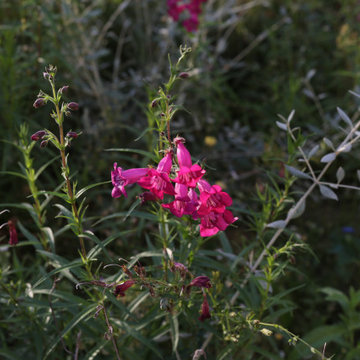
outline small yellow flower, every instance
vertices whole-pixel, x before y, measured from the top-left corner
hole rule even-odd
[[[217,143],[217,139],[213,136],[205,136],[204,142],[206,146],[212,147],[216,145]]]

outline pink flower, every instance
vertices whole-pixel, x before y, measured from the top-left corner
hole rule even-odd
[[[119,285],[116,286],[114,293],[115,296],[120,297],[124,297],[125,295],[125,291],[129,288],[135,284],[134,280],[128,280],[123,283]]]
[[[181,23],[188,32],[193,32],[197,30],[199,23],[198,17],[201,13],[201,3],[208,1],[206,0],[190,0],[184,4],[183,2],[179,5],[180,0],[167,0],[168,10],[168,14],[174,19],[172,20],[178,21],[180,16],[183,12],[187,13],[187,17]]]
[[[178,172],[178,176],[173,181],[177,183],[183,184],[187,186],[192,188],[196,187],[198,181],[202,178],[206,171],[202,169],[199,165],[195,164],[193,166],[190,153],[182,143],[183,139],[181,138],[175,138],[174,140],[177,146],[177,157],[180,169]]]
[[[222,213],[224,212],[226,207],[232,205],[232,199],[227,193],[222,191],[221,187],[219,185],[215,185],[211,186],[208,182],[204,180],[200,180],[198,183],[198,188],[200,191],[200,199],[201,205],[197,212],[201,216],[205,216],[211,212]]]
[[[18,237],[16,229],[15,222],[11,220],[9,220],[8,223],[10,239],[9,240],[9,245],[16,245],[18,242]]]
[[[191,199],[188,194],[188,189],[186,185],[176,183],[175,188],[175,199],[173,202],[166,204],[162,204],[162,207],[169,209],[172,214],[178,217],[182,217],[184,215],[190,215],[194,213],[196,209],[196,204]]]
[[[222,213],[211,212],[201,218],[200,230],[200,234],[202,237],[206,237],[214,235],[220,231],[224,231],[228,225],[236,221],[238,218],[233,216],[230,210],[226,210]]]
[[[189,18],[188,18],[182,22],[182,24],[187,31],[190,32],[194,32],[198,29],[199,23],[198,15],[196,13],[192,13]]]
[[[173,18],[174,21],[178,21],[179,19],[180,14],[186,9],[186,5],[178,5],[178,0],[168,0],[167,3],[168,8],[168,12],[169,16]]]
[[[175,192],[173,186],[170,181],[169,176],[172,164],[172,160],[171,153],[168,153],[159,163],[157,169],[148,169],[147,174],[136,182],[142,187],[149,190],[156,195],[159,199],[163,199],[164,194],[175,195]]]
[[[112,191],[112,197],[117,198],[123,195],[127,198],[127,194],[125,188],[126,185],[136,183],[140,179],[147,174],[148,170],[147,168],[137,168],[126,170],[121,169],[123,168],[117,167],[117,163],[114,163],[114,169],[111,174],[112,183],[114,187]]]
[[[211,318],[209,306],[207,299],[207,296],[204,294],[203,302],[201,308],[201,314],[198,320],[202,322],[207,319],[210,318]]]

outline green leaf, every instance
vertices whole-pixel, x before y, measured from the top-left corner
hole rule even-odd
[[[163,358],[161,353],[159,352],[158,348],[153,342],[149,340],[145,337],[143,335],[128,324],[126,322],[117,320],[119,321],[116,321],[116,324],[124,330],[128,334],[132,337],[136,339],[142,344],[152,350],[158,357],[162,359]]]
[[[39,168],[35,175],[35,178],[33,179],[37,180],[37,179],[40,175],[51,163],[60,158],[60,156],[56,156],[56,157],[52,159],[47,162],[42,166]]]
[[[56,346],[66,334],[72,330],[78,323],[87,318],[94,312],[97,306],[97,304],[91,304],[91,305],[87,307],[81,312],[73,318],[70,322],[56,338],[50,343],[49,348],[45,355],[43,359],[45,360],[54,350]]]
[[[148,212],[133,211],[130,215],[134,217],[136,217],[153,221],[157,221],[157,216],[153,214],[147,213]],[[127,212],[119,212],[103,217],[94,223],[92,226],[93,227],[105,221],[122,217],[126,216],[129,213]]]
[[[174,353],[177,349],[179,341],[179,325],[177,317],[177,315],[175,315],[171,314],[169,317],[171,333],[172,346],[172,350]]]
[[[44,232],[47,238],[49,245],[50,243],[50,247],[53,253],[54,251],[55,253],[55,240],[53,232],[51,228],[49,227],[43,227],[41,230]]]
[[[58,255],[50,253],[46,251],[42,250],[37,250],[38,252],[52,260],[52,265],[56,268],[39,279],[32,287],[35,288],[52,276],[60,272],[71,281],[74,283],[78,282],[76,278],[71,274],[69,270],[71,270],[80,279],[81,275],[78,271],[74,270],[79,267],[82,267],[83,263],[79,260],[75,260],[71,262]]]
[[[88,254],[88,259],[90,260],[96,257],[101,251],[106,249],[104,248],[115,240],[121,237],[121,236],[125,236],[132,233],[137,230],[133,229],[135,230],[126,230],[115,234],[110,236],[106,239],[91,249]]]
[[[112,262],[113,260],[110,256],[107,251],[103,245],[102,241],[94,234],[89,231],[85,231],[84,233],[79,235],[79,237],[86,238],[93,240],[97,245],[97,248],[100,248],[103,252],[109,261]],[[112,237],[115,239],[118,236],[116,235]],[[91,257],[92,259],[93,257],[93,252]],[[87,257],[90,258],[90,255]]]
[[[10,171],[0,171],[0,174],[6,175],[10,175],[22,178],[26,180],[27,180],[27,179],[26,175],[25,175],[21,173]]]
[[[345,294],[338,290],[330,287],[325,287],[320,289],[320,291],[327,295],[326,298],[327,301],[334,301],[340,304],[344,311],[347,311],[349,308],[349,299]]]
[[[106,181],[102,182],[101,182],[89,185],[83,188],[76,193],[76,199],[83,195],[86,191],[92,188],[102,185],[111,183],[111,180]]]

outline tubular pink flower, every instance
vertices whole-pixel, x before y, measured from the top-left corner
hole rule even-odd
[[[194,188],[199,180],[200,180],[206,171],[202,169],[198,164],[192,164],[191,155],[182,142],[184,140],[180,138],[175,138],[174,140],[177,147],[177,157],[180,169],[178,172],[178,176],[173,180],[174,182],[186,185],[186,186]]]
[[[201,179],[198,183],[198,188],[200,191],[200,199],[201,205],[198,210],[198,214],[201,216],[205,216],[211,212],[222,213],[225,211],[226,207],[232,205],[232,198],[227,193],[222,191],[221,187],[219,185],[215,185],[211,186],[207,181]]]
[[[159,199],[163,199],[164,194],[175,195],[175,192],[173,186],[170,181],[169,176],[172,164],[172,160],[171,153],[168,153],[159,163],[157,169],[148,169],[147,174],[136,182],[142,187],[149,190],[156,195]]]
[[[201,308],[201,314],[198,320],[202,322],[207,319],[211,318],[209,306],[207,299],[206,293],[205,295],[204,293],[203,302]]]
[[[211,212],[201,218],[200,230],[200,234],[202,237],[206,237],[214,235],[220,231],[224,231],[228,226],[230,224],[236,221],[238,218],[233,216],[232,212],[229,210],[225,210],[224,213]]]
[[[175,199],[173,202],[166,204],[162,204],[162,207],[169,209],[172,214],[178,217],[182,217],[184,215],[189,215],[193,214],[196,209],[194,202],[191,199],[188,194],[188,189],[186,185],[176,183],[175,188]]]
[[[121,169],[123,168],[117,167],[117,163],[114,163],[114,169],[111,174],[112,183],[114,187],[112,191],[112,197],[117,198],[123,195],[127,198],[127,194],[125,188],[126,185],[136,183],[140,179],[147,174],[148,170],[147,168],[137,168],[126,170]]]
[[[115,296],[120,297],[124,297],[125,295],[125,291],[129,288],[135,284],[134,280],[128,280],[123,283],[119,285],[116,286],[114,293]]]

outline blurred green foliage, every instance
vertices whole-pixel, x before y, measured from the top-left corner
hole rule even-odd
[[[84,132],[71,151],[71,163],[81,187],[109,179],[112,164],[115,160],[126,168],[147,166],[147,159],[135,153],[116,153],[103,150],[117,147],[150,150],[154,139],[146,135],[135,141],[148,125],[146,114],[148,98],[168,74],[167,54],[174,57],[180,44],[188,43],[193,49],[189,64],[190,77],[176,87],[177,102],[185,105],[187,111],[179,112],[173,122],[172,132],[186,137],[192,152],[209,166],[208,173],[234,196],[236,209],[247,219],[245,206],[256,213],[266,201],[277,201],[271,189],[262,204],[249,195],[269,182],[264,168],[276,179],[286,158],[285,139],[274,125],[278,114],[287,114],[296,109],[296,119],[310,142],[314,134],[321,136],[326,132],[336,138],[338,131],[337,105],[358,118],[359,101],[347,92],[359,90],[360,30],[360,5],[358,1],[285,0],[243,1],[210,0],[205,4],[199,31],[189,35],[167,16],[165,0],[158,1],[102,0],[90,1],[60,0],[2,0],[0,4],[0,115],[2,130],[0,153],[1,171],[16,171],[21,157],[7,141],[17,141],[21,123],[27,123],[31,133],[50,125],[47,110],[34,111],[32,104],[44,83],[41,74],[46,64],[56,64],[59,70],[58,84],[71,86],[68,97],[80,103],[80,115],[69,120],[69,128]],[[317,256],[301,252],[296,255],[296,266],[289,261],[289,273],[277,280],[275,289],[278,293],[307,284],[289,295],[290,300],[281,304],[278,317],[283,324],[316,345],[335,340],[328,348],[328,353],[337,353],[336,358],[357,359],[359,354],[359,328],[349,320],[358,319],[359,257],[358,194],[343,191],[345,206],[340,208],[329,201],[318,203],[317,197],[308,206],[309,211],[293,225]],[[144,244],[152,248],[152,240],[146,235],[155,229],[141,216],[121,222],[99,223],[97,230],[106,238],[113,232],[124,232],[123,237],[113,244],[111,255],[131,256]],[[34,274],[43,272],[39,258],[28,272],[25,267],[36,257],[25,245],[17,254],[1,253],[2,269],[11,264],[12,270],[4,270],[3,277],[21,273],[18,283],[11,284],[12,289],[26,289]],[[137,190],[130,190],[129,198],[115,203],[110,196],[110,188],[102,186],[88,194],[88,216],[106,217],[129,209]],[[138,331],[149,325],[155,339],[162,339],[162,319],[151,319],[156,310],[148,309],[148,318],[134,321],[136,327],[132,335],[145,346],[137,356],[138,347],[129,349],[125,358],[157,358],[156,353]],[[290,350],[281,334],[261,347],[262,336],[244,352],[244,359],[279,359],[269,353],[285,352],[294,359],[310,355]],[[21,203],[29,194],[29,188],[21,178],[2,175],[0,179],[1,203]],[[26,332],[10,335],[24,344],[21,357],[31,345],[39,359],[43,354],[42,347],[56,345],[47,339],[47,332],[56,333],[55,324],[41,330],[28,337]],[[58,290],[58,307],[68,314],[69,326],[75,326],[80,318],[76,304],[87,305],[81,317],[93,311],[93,304],[76,295],[70,301]],[[228,232],[229,240],[221,240],[236,254],[251,251],[252,242],[251,231],[240,225]],[[50,208],[47,218],[58,230],[62,244],[58,254],[65,257],[76,252],[77,246],[61,230],[65,223],[60,219],[54,219],[57,210]],[[53,162],[39,178],[41,189],[54,190],[62,178]],[[32,151],[35,170],[56,156],[51,150],[35,147]],[[22,233],[36,230],[24,207],[11,211],[20,221]],[[248,306],[261,307],[261,297],[256,290],[258,284],[250,283],[248,291],[252,297],[242,299]],[[96,326],[92,318],[80,329],[91,337]],[[344,168],[355,171],[358,167],[358,155],[353,155]],[[126,323],[117,326],[123,326],[123,346],[130,346],[132,337],[126,335]],[[186,355],[199,344],[191,338],[182,352]],[[24,306],[24,317],[36,323],[36,317]],[[228,346],[224,346],[217,358],[227,359]],[[98,351],[105,343],[95,344],[87,359]],[[45,311],[45,301],[41,316],[45,321],[51,314]],[[213,346],[222,347],[223,343],[217,338]],[[65,265],[62,257],[51,261]],[[6,241],[6,232],[1,230],[1,240]],[[8,348],[13,348],[18,344],[12,339]],[[199,338],[207,330],[199,327]],[[206,251],[214,251],[215,245],[210,244]],[[11,359],[12,352],[0,354]],[[72,344],[72,339],[64,337],[65,343]],[[2,342],[8,340],[1,330]],[[201,261],[209,261],[206,252]],[[348,306],[338,299],[346,299]]]

